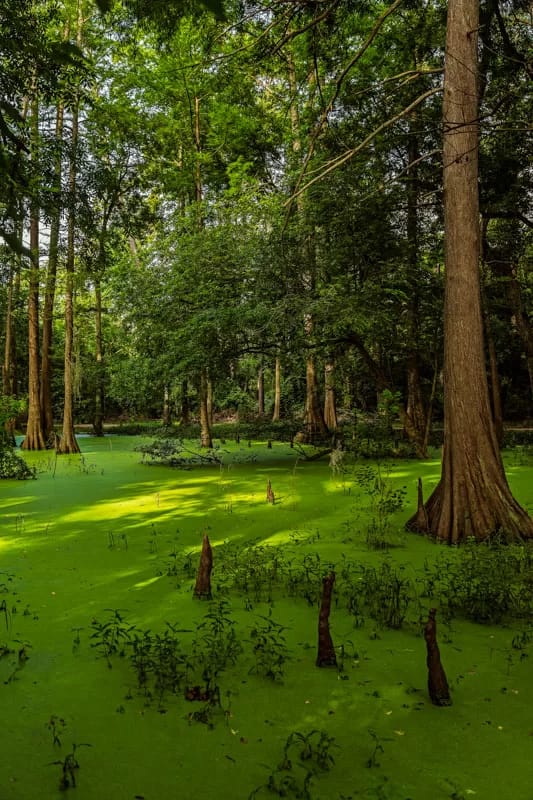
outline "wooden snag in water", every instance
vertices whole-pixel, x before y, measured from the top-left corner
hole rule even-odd
[[[427,512],[423,500],[423,493],[422,480],[419,476],[418,481],[418,492],[417,511],[415,515],[408,521],[407,526],[409,530],[420,533],[424,533],[426,534],[430,532]]]
[[[275,504],[275,496],[273,491],[272,488],[270,479],[269,478],[267,485],[266,499],[268,503]]]
[[[322,589],[322,596],[318,624],[318,652],[316,662],[316,666],[320,667],[331,666],[337,666],[336,654],[329,627],[329,619],[332,593],[335,580],[335,573],[332,571],[329,575],[323,578]]]
[[[202,547],[196,582],[194,590],[194,597],[200,599],[212,599],[211,584],[211,575],[213,563],[213,558],[212,549],[209,540],[208,535],[204,533]]]
[[[429,617],[424,630],[424,637],[426,642],[427,652],[428,682],[428,687],[430,698],[433,704],[440,706],[449,706],[452,704],[446,675],[440,659],[440,651],[437,643],[436,628],[436,609],[434,608],[429,611]]]

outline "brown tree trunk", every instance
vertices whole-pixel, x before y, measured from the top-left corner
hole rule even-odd
[[[413,444],[417,457],[424,458],[428,457],[426,436],[427,422],[427,414],[421,384],[419,344],[419,237],[418,204],[419,198],[418,161],[420,156],[417,133],[418,122],[416,112],[409,121],[407,200],[407,274],[410,295],[407,304],[407,395],[405,407],[400,407],[400,416],[407,439]]]
[[[188,382],[185,378],[182,382],[181,397],[181,408],[180,419],[182,425],[188,425],[190,420],[190,414],[188,392]]]
[[[41,405],[44,434],[46,441],[50,440],[54,433],[54,422],[52,398],[52,370],[51,355],[53,332],[54,305],[56,286],[56,279],[59,256],[59,243],[61,208],[60,200],[62,169],[62,157],[60,153],[56,161],[54,178],[55,184],[57,206],[54,211],[50,227],[50,235],[48,265],[43,306],[42,325],[41,385]],[[61,141],[63,130],[64,106],[60,99],[57,106],[55,133],[57,142]]]
[[[319,391],[314,358],[313,356],[308,356],[306,363],[306,394],[303,425],[303,432],[299,437],[301,441],[310,443],[317,439],[323,438],[327,433],[327,429],[323,418],[319,396]]]
[[[69,191],[70,207],[68,212],[65,293],[64,387],[63,425],[61,438],[56,448],[57,454],[70,454],[79,453],[80,449],[74,433],[74,416],[73,412],[74,394],[74,367],[73,363],[74,341],[74,283],[75,261],[75,221],[76,217],[75,202],[77,187],[77,161],[79,122],[79,92],[75,100],[72,112],[69,175]],[[81,2],[78,0],[77,19],[77,44],[81,47],[82,29]]]
[[[42,425],[40,398],[39,309],[39,221],[40,209],[37,201],[33,198],[30,203],[30,270],[28,296],[28,417],[25,437],[21,447],[26,450],[41,450],[47,448]],[[37,153],[39,132],[38,127],[38,119],[39,109],[38,102],[35,97],[32,103],[32,157],[37,158]]]
[[[324,368],[325,374],[324,378],[325,382],[324,417],[325,424],[329,431],[336,431],[338,427],[335,386],[335,363],[331,360],[326,363]]]
[[[200,416],[201,442],[201,447],[206,448],[212,448],[212,438],[208,407],[208,380],[205,368],[201,370],[200,381],[200,389],[199,394]]]
[[[104,436],[104,430],[103,426],[105,415],[104,372],[104,353],[102,323],[102,293],[100,276],[96,275],[94,280],[95,284],[95,350],[96,372],[95,406],[94,410],[93,427],[93,434],[96,436]]]
[[[316,662],[316,666],[321,667],[337,665],[336,653],[330,631],[329,621],[332,593],[335,580],[335,573],[331,572],[328,576],[323,578],[322,585],[322,593],[321,604],[319,612],[318,629],[318,650]]]
[[[274,396],[274,406],[273,410],[272,421],[280,421],[281,403],[281,362],[279,357],[276,357],[275,364]]]
[[[171,424],[171,418],[170,397],[169,392],[168,385],[165,385],[164,388],[163,406],[163,410],[162,421],[163,425],[168,426]]]
[[[265,413],[265,393],[264,372],[262,364],[258,371],[257,385],[258,407],[258,414],[262,417]]]
[[[533,522],[512,496],[505,475],[491,413],[484,355],[479,262],[480,251],[478,189],[478,140],[477,63],[478,0],[449,0],[443,104],[444,144],[445,278],[444,336],[445,344],[444,369],[444,442],[441,481],[426,504],[430,532],[450,544],[463,542],[469,535],[481,540],[499,531],[511,538],[533,538]]]

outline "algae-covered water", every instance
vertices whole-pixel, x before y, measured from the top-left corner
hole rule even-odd
[[[424,591],[423,575],[449,550],[420,537],[402,533],[402,524],[412,512],[419,474],[428,492],[439,478],[439,461],[364,463],[361,468],[376,470],[387,485],[405,493],[405,507],[384,513],[363,473],[333,474],[326,461],[306,462],[285,445],[223,446],[223,464],[185,470],[142,465],[134,437],[81,438],[82,456],[60,457],[45,452],[24,456],[38,467],[37,481],[0,483],[0,687],[2,712],[0,776],[0,800],[54,800],[67,794],[78,800],[210,800],[289,797],[335,800],[354,798],[529,800],[533,799],[533,630],[526,614],[485,625],[439,610],[439,644],[454,704],[435,708],[428,699],[423,625],[434,599]],[[330,621],[338,668],[316,668],[317,586],[331,568],[338,575]],[[383,565],[408,595],[399,629],[390,629],[375,615],[366,569],[382,575]],[[195,600],[192,593],[202,537],[207,532],[214,550],[213,602]],[[529,460],[510,456],[508,474],[516,497],[533,512],[533,485]],[[367,539],[371,521],[386,530],[387,548],[369,549]],[[277,498],[274,506],[265,502],[268,479]],[[366,605],[360,602],[358,583],[366,575]]]

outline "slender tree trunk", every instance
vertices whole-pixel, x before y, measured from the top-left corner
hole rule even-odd
[[[94,280],[95,286],[95,350],[96,372],[95,406],[94,410],[93,427],[93,432],[95,436],[104,436],[104,430],[103,426],[105,415],[104,371],[104,355],[102,321],[102,292],[100,275],[96,275]]]
[[[68,454],[79,453],[80,449],[74,433],[74,416],[73,412],[74,390],[74,374],[73,363],[74,341],[74,284],[75,262],[75,231],[77,179],[77,166],[79,123],[79,93],[78,91],[72,112],[71,148],[69,170],[69,198],[70,206],[68,214],[65,292],[65,332],[64,355],[64,392],[63,425],[61,438],[56,449],[59,454]],[[82,29],[81,0],[78,0],[77,15],[77,44],[81,47]]]
[[[163,425],[168,426],[171,424],[171,419],[170,398],[168,385],[164,386],[163,411],[162,419]]]
[[[330,431],[336,431],[338,427],[337,411],[336,406],[335,379],[335,363],[331,360],[325,364],[325,389],[324,418],[325,424]]]
[[[272,421],[279,421],[281,412],[281,361],[279,357],[276,357],[275,364],[274,394],[274,406],[273,410]]]
[[[400,414],[406,437],[413,445],[418,458],[426,458],[428,454],[426,434],[427,424],[427,413],[423,396],[420,369],[419,334],[419,235],[418,206],[419,196],[418,161],[420,154],[416,129],[418,123],[416,113],[411,119],[409,125],[407,200],[407,260],[409,295],[407,310],[407,343],[408,347],[407,364],[407,397],[405,407],[401,407]]]
[[[265,393],[264,372],[263,367],[261,364],[258,371],[257,386],[258,408],[258,414],[263,417],[265,413]]]
[[[200,388],[199,395],[200,413],[201,447],[210,448],[212,447],[212,438],[208,406],[208,388],[209,382],[205,368],[201,370],[200,381]]]
[[[213,384],[211,378],[207,375],[206,399],[206,403],[208,420],[210,428],[213,424]]]
[[[40,358],[39,349],[40,345],[39,328],[39,280],[40,276],[39,261],[39,220],[40,212],[38,200],[32,198],[30,204],[30,249],[31,253],[28,298],[28,417],[25,438],[21,446],[26,450],[41,450],[46,448],[41,416],[40,393]],[[39,105],[35,95],[31,103],[32,127],[32,158],[37,158],[39,132],[38,125]]]
[[[45,440],[49,441],[54,434],[54,422],[52,398],[52,368],[51,359],[54,307],[59,250],[60,219],[61,211],[60,197],[62,169],[62,157],[60,153],[56,161],[54,181],[57,195],[56,200],[57,205],[54,212],[50,227],[50,235],[48,265],[45,288],[42,319],[41,378],[41,395],[40,399]],[[57,105],[55,135],[56,141],[60,142],[62,138],[64,111],[63,103],[60,99]]]
[[[15,396],[14,385],[14,366],[15,344],[14,317],[15,288],[14,271],[17,267],[15,265],[16,262],[12,262],[10,266],[7,291],[7,297],[5,317],[4,363],[2,369],[2,391],[5,397]],[[6,421],[5,426],[5,439],[15,445],[15,418]]]
[[[188,383],[187,379],[182,380],[181,399],[181,410],[180,419],[182,425],[188,425],[190,420],[190,413],[188,393]]]
[[[444,140],[443,144],[446,278],[444,317],[444,403],[445,427],[441,481],[426,504],[429,528],[434,536],[451,544],[461,542],[470,536],[482,540],[498,531],[511,538],[533,538],[533,522],[512,496],[505,475],[491,413],[485,365],[479,267],[480,237],[478,194],[478,129],[477,44],[479,21],[479,0],[449,0],[443,104]]]

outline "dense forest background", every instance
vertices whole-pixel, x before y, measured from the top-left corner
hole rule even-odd
[[[213,414],[296,419],[307,438],[327,436],[343,420],[378,410],[396,415],[418,455],[426,451],[430,419],[442,420],[444,237],[442,181],[442,97],[447,4],[441,0],[374,2],[343,0],[273,0],[262,2],[92,2],[88,0],[0,0],[0,171],[4,188],[0,205],[0,311],[4,406],[24,430],[27,449],[43,449],[61,427],[64,450],[75,450],[74,424],[86,423],[102,434],[104,421],[162,417],[167,422],[201,417],[206,431]],[[494,422],[527,420],[533,416],[533,290],[531,126],[533,115],[530,6],[528,2],[487,0],[479,8],[479,180],[482,288],[487,369]]]

